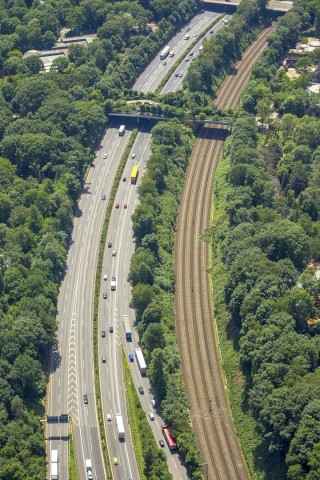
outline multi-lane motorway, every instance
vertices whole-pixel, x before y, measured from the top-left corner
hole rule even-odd
[[[204,42],[209,39],[221,28],[230,20],[231,16],[230,15],[226,15],[216,23],[206,34],[192,49],[185,57],[177,67],[163,88],[160,93],[164,94],[177,91],[183,89],[183,80],[191,62],[196,58],[200,51]],[[195,37],[191,37],[189,40],[185,40],[185,45],[191,40],[192,43],[195,39]]]
[[[168,70],[180,56],[187,52],[192,42],[218,18],[219,14],[217,13],[206,11],[203,12],[195,16],[188,25],[183,28],[171,39],[167,43],[172,51],[174,52],[174,56],[172,57],[167,56],[164,61],[160,61],[160,50],[158,53],[134,84],[133,89],[137,91],[150,92],[154,91],[165,76]],[[186,34],[188,34],[189,38],[185,40]]]
[[[92,330],[92,311],[97,253],[106,202],[101,200],[103,194],[109,195],[119,159],[124,149],[126,139],[117,135],[117,131],[111,124],[103,139],[95,160],[88,172],[83,192],[78,203],[68,256],[65,276],[61,285],[58,302],[58,349],[52,357],[50,394],[49,399],[48,414],[52,416],[69,413],[72,421],[76,453],[78,462],[80,479],[85,479],[85,459],[91,459],[96,479],[105,479],[105,473],[100,444],[100,438],[97,417],[93,375]],[[59,456],[59,474],[64,480],[68,479],[68,435],[67,424],[49,424],[47,428],[49,454],[52,449],[57,449]],[[88,398],[88,404],[83,403],[85,393]],[[109,157],[103,159],[104,152]]]

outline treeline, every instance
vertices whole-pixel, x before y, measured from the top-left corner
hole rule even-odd
[[[176,438],[180,453],[193,479],[201,478],[200,457],[189,422],[188,408],[181,376],[179,356],[175,336],[175,323],[173,307],[174,279],[174,271],[172,262],[174,233],[178,205],[184,179],[184,174],[194,141],[192,130],[175,120],[165,123],[160,123],[152,129],[152,152],[139,188],[140,203],[133,215],[133,229],[136,242],[136,250],[131,260],[129,279],[133,287],[132,294],[132,304],[136,313],[136,325],[142,347],[148,366],[148,373],[156,399],[162,408],[164,418]]]
[[[241,110],[226,149],[223,166],[227,188],[217,192],[217,201],[224,204],[225,216],[214,227],[214,245],[216,261],[220,258],[224,266],[223,271],[213,282],[224,282],[224,301],[230,313],[228,332],[233,332],[232,339],[239,352],[245,383],[243,403],[256,421],[257,429],[264,442],[256,448],[255,461],[266,468],[266,477],[273,478],[306,479],[313,480],[319,477],[320,465],[319,379],[320,375],[320,313],[319,309],[320,287],[318,263],[320,259],[320,199],[319,194],[320,120],[302,110],[288,113],[271,121],[281,104],[277,99],[285,97],[288,91],[301,96],[302,87],[298,80],[287,81],[284,72],[278,70],[277,62],[285,49],[295,43],[301,33],[312,28],[317,17],[311,2],[297,2],[296,7],[282,18],[276,31],[269,42],[269,47],[253,71],[253,78],[243,97],[243,107],[259,115],[260,107],[256,94],[268,91],[268,116],[268,125],[263,125],[264,135],[259,134],[255,118]],[[269,452],[269,457],[260,458],[265,446]]]
[[[0,60],[0,342],[0,479],[42,480],[46,474],[46,459],[43,427],[39,420],[45,415],[42,400],[45,393],[48,351],[56,343],[56,308],[58,289],[64,270],[73,217],[75,203],[82,189],[85,171],[93,158],[93,154],[107,124],[106,114],[110,108],[110,101],[105,102],[104,95],[117,98],[124,94],[120,79],[109,87],[104,84],[103,95],[99,87],[107,68],[116,70],[123,64],[127,49],[136,49],[146,33],[141,34],[141,30],[152,18],[160,22],[163,16],[180,21],[175,12],[183,12],[184,4],[190,14],[196,6],[196,2],[177,2],[163,6],[161,2],[91,2],[81,1],[77,4],[49,0],[45,2],[0,2],[0,29],[1,35]],[[43,64],[39,57],[22,58],[23,51],[32,48],[50,48],[62,26],[72,27],[74,33],[99,28],[98,39],[85,48],[79,45],[70,46],[68,59],[55,59],[53,71],[43,74]],[[126,81],[132,83],[138,70],[128,69]],[[167,30],[159,28],[154,45],[163,38]]]

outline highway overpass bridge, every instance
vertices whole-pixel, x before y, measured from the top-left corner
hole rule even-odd
[[[138,114],[117,112],[113,112],[108,115],[111,118],[122,118],[124,123],[126,118],[131,119],[136,119],[137,123],[138,124],[146,120],[151,122],[166,121],[172,120],[173,117],[167,117],[158,115],[150,114],[151,115],[145,114]],[[178,119],[179,121],[192,123],[196,125],[200,125],[207,124],[214,125],[218,127],[225,127],[226,129],[231,131],[232,126],[234,121],[228,120],[222,120],[209,118],[207,119],[197,119],[191,116],[189,117],[179,117]]]
[[[293,0],[269,0],[268,9],[275,12],[284,13],[288,11],[292,8],[293,4]],[[203,7],[206,8],[211,6],[231,7],[236,8],[241,2],[241,0],[203,0]]]

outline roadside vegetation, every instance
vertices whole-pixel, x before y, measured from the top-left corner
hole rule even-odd
[[[131,376],[130,370],[125,353],[123,351],[123,361],[124,379],[127,401],[129,420],[135,451],[139,472],[141,480],[171,480],[173,476],[169,473],[165,454],[159,447],[156,442],[151,428],[138,396],[136,388]]]
[[[124,2],[111,3],[98,0],[89,6],[85,0],[76,4],[49,0],[45,2],[0,2],[0,25],[1,37],[0,60],[0,319],[0,479],[44,480],[46,473],[46,455],[43,425],[39,422],[45,415],[43,404],[49,367],[48,356],[56,341],[56,309],[59,284],[63,276],[77,198],[82,191],[85,172],[93,159],[93,155],[107,123],[107,115],[123,92],[123,86],[132,83],[145,62],[179,24],[190,18],[198,7],[197,1],[177,1],[174,5],[153,1],[145,8],[142,2]],[[44,74],[42,61],[36,55],[23,59],[23,53],[30,49],[50,49],[57,38],[62,27],[71,28],[70,34],[97,33],[98,37],[86,49],[80,45],[70,45],[68,58],[54,60],[54,70]],[[158,29],[151,33],[146,27],[149,22],[157,22]],[[148,45],[147,53],[139,52],[139,44]]]
[[[172,433],[176,438],[180,453],[192,478],[196,479],[203,478],[199,466],[201,461],[189,421],[188,407],[180,370],[180,363],[175,334],[175,323],[173,307],[174,281],[174,272],[172,260],[175,222],[188,159],[192,149],[194,138],[192,130],[175,120],[165,123],[158,123],[152,130],[152,153],[147,164],[146,170],[138,190],[140,203],[133,215],[133,229],[137,248],[131,260],[129,279],[133,287],[132,294],[132,304],[136,313],[136,326],[148,368],[148,374],[156,400],[161,406],[164,419],[172,429]]]

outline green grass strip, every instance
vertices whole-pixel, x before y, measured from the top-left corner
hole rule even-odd
[[[69,449],[69,480],[79,480],[78,470],[77,468],[76,457],[74,448],[73,435],[72,422],[70,422],[69,425],[69,443],[68,441]]]
[[[154,93],[159,94],[164,86],[172,75],[177,67],[181,63],[188,53],[183,53],[176,61],[173,65],[167,72],[167,73],[156,89]],[[225,14],[221,14],[211,25],[207,27],[207,29],[200,34],[193,42],[190,47],[189,52],[194,48],[194,47],[207,33],[212,28],[225,16]]]
[[[101,280],[102,270],[102,266],[107,234],[110,218],[116,193],[130,152],[138,134],[138,130],[136,128],[131,134],[128,143],[122,156],[115,176],[109,198],[107,209],[105,215],[101,234],[96,272],[93,317],[93,338],[94,360],[95,384],[95,390],[101,443],[104,461],[106,470],[107,480],[112,480],[113,477],[109,457],[105,433],[104,422],[102,407],[99,373],[98,342],[98,308],[99,304]]]
[[[136,459],[141,480],[146,480],[144,473],[145,464],[143,454],[142,442],[140,432],[145,430],[141,428],[141,422],[148,424],[147,420],[138,397],[134,383],[132,379],[129,366],[124,350],[123,351],[123,363],[124,379],[127,403],[128,415],[134,447]]]

